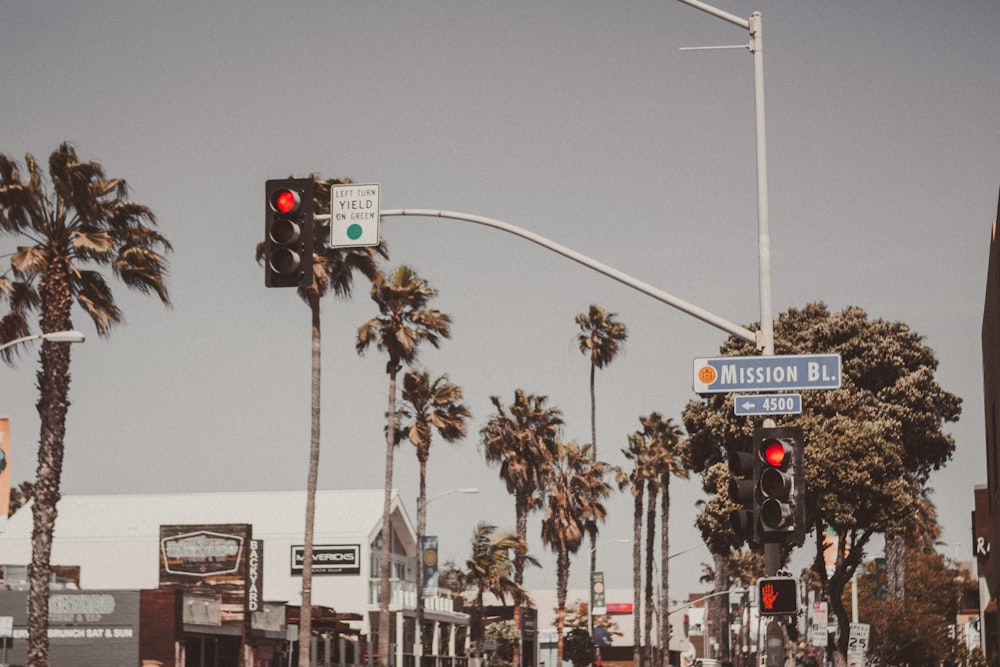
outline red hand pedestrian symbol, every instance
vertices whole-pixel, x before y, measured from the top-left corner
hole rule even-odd
[[[768,583],[761,588],[761,592],[764,609],[774,609],[774,604],[778,597],[778,593],[775,592],[772,584]]]

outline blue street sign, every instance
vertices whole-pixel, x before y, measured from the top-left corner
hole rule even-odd
[[[734,395],[734,411],[736,416],[770,415],[779,414],[800,414],[802,410],[802,399],[801,394],[763,394],[759,395]]]
[[[693,388],[696,393],[726,393],[740,391],[774,391],[836,389],[841,387],[841,358],[839,354],[823,354],[819,355],[794,355],[700,358],[694,359],[694,371]]]

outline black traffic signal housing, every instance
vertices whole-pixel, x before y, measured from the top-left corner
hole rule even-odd
[[[793,577],[779,576],[758,579],[757,586],[759,616],[772,616],[795,615],[799,612],[799,601],[798,580]]]
[[[754,453],[739,449],[729,451],[728,462],[730,477],[728,490],[729,500],[738,507],[731,511],[729,518],[731,527],[739,544],[745,543],[752,549],[757,549],[761,544],[758,517],[759,510],[756,489],[760,463]]]
[[[266,186],[265,238],[264,245],[265,285],[269,287],[306,287],[312,282],[314,207],[315,182],[312,178],[267,180]]]
[[[755,477],[755,498],[758,505],[758,515],[760,536],[762,542],[803,545],[805,532],[805,489],[803,459],[804,442],[801,427],[763,427],[754,432],[754,457],[758,471]]]

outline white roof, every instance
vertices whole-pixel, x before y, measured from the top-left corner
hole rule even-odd
[[[304,531],[306,495],[304,491],[217,492],[174,494],[66,495],[58,502],[55,540],[83,540],[148,537],[158,538],[160,525],[251,523],[255,537],[301,536]],[[317,536],[334,533],[342,538],[351,537],[366,541],[373,537],[381,525],[384,489],[362,490],[323,490],[316,493],[315,529]],[[10,518],[0,541],[30,539],[32,527],[32,514],[30,503]],[[410,520],[394,490],[393,495],[393,513],[397,513],[412,527]]]

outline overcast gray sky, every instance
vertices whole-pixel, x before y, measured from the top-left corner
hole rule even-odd
[[[311,173],[381,184],[383,208],[435,208],[488,216],[529,229],[732,321],[747,325],[758,319],[753,61],[747,50],[681,51],[679,47],[746,44],[746,31],[672,0],[627,2],[431,1],[423,2],[0,2],[0,151],[21,160],[28,151],[43,161],[64,139],[129,183],[135,199],[152,207],[176,251],[171,257],[173,309],[115,286],[128,322],[101,341],[81,311],[73,319],[89,340],[74,347],[63,491],[68,494],[305,488],[309,436],[309,310],[291,290],[267,289],[252,252],[263,235],[264,180]],[[909,324],[937,352],[941,384],[964,399],[954,462],[932,479],[949,556],[969,560],[973,486],[985,483],[980,334],[989,241],[1000,177],[1000,5],[995,0],[786,2],[778,0],[718,0],[715,5],[740,17],[763,12],[774,314],[815,301]],[[510,402],[515,388],[545,395],[566,413],[566,438],[589,441],[588,361],[576,350],[574,317],[593,303],[618,314],[630,332],[624,354],[597,376],[599,454],[616,464],[639,417],[656,409],[677,420],[692,391],[692,358],[716,355],[725,333],[517,237],[463,222],[389,217],[381,224],[394,264],[409,263],[441,293],[434,304],[454,318],[452,340],[421,354],[422,365],[462,386],[474,415],[472,434],[491,416],[491,394]],[[353,300],[323,303],[322,488],[380,487],[387,384],[382,355],[354,353],[356,327],[376,313],[363,284]],[[484,466],[474,435],[458,446],[435,442],[429,465],[429,494],[475,485],[480,495],[443,497],[429,506],[429,533],[441,536],[441,558],[463,559],[477,519],[512,527],[515,510],[494,470]],[[37,442],[36,347],[0,372],[0,412],[12,421],[15,483],[33,477]],[[673,485],[672,551],[695,550],[671,560],[672,597],[687,596],[708,557],[693,526],[699,483]],[[603,546],[599,564],[612,588],[630,583],[627,544]],[[414,513],[418,465],[406,444],[396,456],[395,482]],[[613,500],[601,541],[631,537],[631,498]],[[547,556],[529,584],[554,587],[555,567]],[[585,588],[584,557],[574,561],[571,585]],[[536,517],[529,528],[532,550],[542,556]]]

